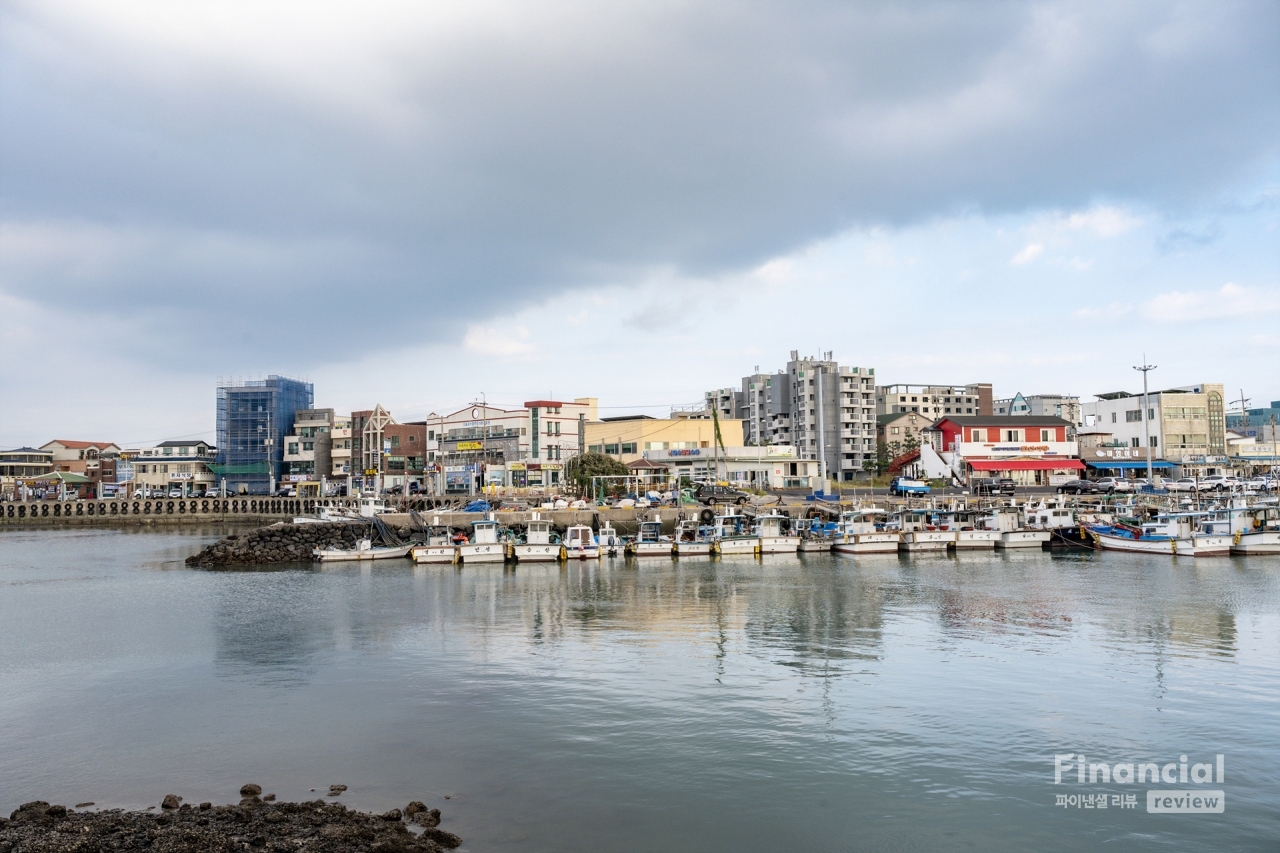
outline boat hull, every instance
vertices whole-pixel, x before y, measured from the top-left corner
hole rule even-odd
[[[909,552],[920,551],[945,551],[954,542],[955,536],[954,531],[939,531],[920,530],[901,533],[900,548]]]
[[[558,544],[515,544],[512,549],[512,555],[517,562],[556,562],[562,559],[562,547]]]
[[[601,554],[601,549],[597,546],[593,545],[582,547],[566,547],[566,559],[571,560],[592,560],[599,559]]]
[[[760,536],[759,554],[796,553],[800,545],[801,539],[796,536]]]
[[[642,542],[640,543],[629,543],[626,547],[626,552],[631,555],[637,557],[671,557],[674,553],[673,542]]]
[[[737,555],[748,554],[753,555],[759,553],[759,539],[755,537],[743,537],[741,538],[724,538],[717,541],[717,550],[722,555]]]
[[[958,550],[994,549],[1000,536],[999,531],[989,530],[956,530],[955,535],[954,547]]]
[[[804,553],[825,553],[830,552],[833,548],[833,540],[830,538],[810,538],[801,540],[798,547],[798,551]]]
[[[1160,554],[1170,556],[1181,554],[1188,555],[1193,553],[1193,545],[1190,539],[1138,539],[1097,532],[1092,532],[1099,546],[1106,550],[1124,551],[1138,553]]]
[[[1228,534],[1193,534],[1192,538],[1193,548],[1193,555],[1199,557],[1229,556],[1231,551],[1232,536]]]
[[[409,553],[411,546],[405,546],[349,550],[329,549],[317,549],[312,553],[316,560],[323,562],[335,562],[358,561],[386,559],[397,559],[405,557]]]
[[[684,557],[691,556],[710,556],[713,552],[713,543],[706,541],[698,541],[696,542],[681,542],[676,544],[675,549],[676,556]]]
[[[837,553],[850,554],[895,553],[899,550],[900,535],[896,533],[879,532],[875,533],[852,534],[843,539],[838,539],[833,545],[833,551]]]
[[[419,546],[412,549],[411,555],[416,563],[422,563],[451,564],[457,560],[457,551],[455,545],[435,545],[431,546]]]
[[[1264,531],[1252,533],[1241,533],[1230,547],[1230,553],[1238,555],[1253,555],[1280,554],[1280,531]]]
[[[1000,538],[996,543],[996,548],[1007,549],[1032,548],[1042,548],[1044,544],[1050,541],[1052,534],[1050,530],[1014,530],[1000,533]]]
[[[500,563],[505,561],[506,555],[505,545],[501,543],[485,543],[481,544],[468,544],[458,546],[458,560],[463,563]]]

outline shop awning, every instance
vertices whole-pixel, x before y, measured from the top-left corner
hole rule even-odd
[[[1020,459],[998,460],[970,460],[966,463],[975,471],[1041,470],[1083,470],[1084,466],[1079,459]]]
[[[1112,470],[1146,470],[1146,461],[1090,461],[1086,463],[1093,468]],[[1153,460],[1150,466],[1154,469],[1168,469],[1177,467],[1175,463],[1163,460]]]

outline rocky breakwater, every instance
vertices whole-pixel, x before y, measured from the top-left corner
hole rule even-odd
[[[165,795],[160,811],[84,810],[91,802],[72,808],[41,801],[26,802],[6,820],[0,817],[0,853],[96,853],[100,851],[149,851],[153,853],[226,853],[250,851],[309,851],[316,853],[375,851],[382,853],[437,853],[459,846],[461,838],[439,828],[440,812],[416,801],[379,815],[350,810],[340,803],[317,799],[309,802],[274,802],[274,796],[259,797],[261,787],[246,784],[238,805],[187,804],[174,794]]]
[[[360,537],[368,534],[369,525],[357,522],[326,522],[306,524],[277,524],[257,529],[247,533],[230,535],[185,560],[187,565],[205,567],[266,564],[311,561],[314,548],[353,548]]]

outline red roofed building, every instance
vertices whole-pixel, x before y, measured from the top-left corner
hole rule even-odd
[[[1083,469],[1073,423],[1062,418],[1047,416],[974,416],[944,417],[926,431],[931,449],[957,478],[971,485],[975,478],[1011,478],[1021,485],[1055,485],[1078,476]]]

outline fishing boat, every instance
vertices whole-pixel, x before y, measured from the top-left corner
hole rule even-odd
[[[726,508],[724,515],[716,515],[715,520],[715,539],[717,552],[721,555],[759,554],[760,538],[750,527],[750,520],[745,516],[734,512],[732,508]]]
[[[1002,549],[1042,548],[1052,537],[1050,530],[1030,529],[1023,525],[1020,511],[1016,506],[995,507],[991,514],[984,521],[984,528],[998,533],[999,537],[995,542],[995,548]]]
[[[823,553],[830,552],[833,548],[838,522],[825,520],[820,517],[813,517],[808,525],[801,528],[798,551],[802,553]]]
[[[473,523],[471,539],[457,546],[458,560],[463,564],[474,563],[500,563],[506,560],[506,543],[498,541],[498,523],[490,517]]]
[[[1087,529],[1097,545],[1103,549],[1175,556],[1216,556],[1229,554],[1233,536],[1228,533],[1215,532],[1211,525],[1207,530],[1197,522],[1209,513],[1186,512],[1163,514],[1145,522],[1132,519],[1121,519],[1110,525],[1091,525]]]
[[[756,517],[755,532],[759,539],[759,554],[796,553],[800,544],[801,537],[783,530],[790,527],[791,518],[774,511]]]
[[[623,546],[623,541],[609,521],[605,520],[601,525],[595,538],[600,550],[600,555],[614,557],[619,555]]]
[[[559,541],[554,541],[550,521],[542,520],[538,514],[534,513],[529,521],[523,542],[517,542],[511,546],[512,555],[517,562],[553,562],[564,558],[564,549]]]
[[[355,547],[351,549],[319,548],[314,549],[313,556],[320,562],[354,561],[404,558],[410,551],[412,546],[408,544],[387,546],[374,546],[370,538],[365,537],[358,540]]]
[[[994,548],[999,536],[997,531],[981,528],[977,514],[965,510],[945,510],[933,514],[933,523],[940,529],[952,532],[954,536],[950,546],[957,550],[989,550]]]
[[[1251,507],[1231,508],[1232,543],[1230,547],[1230,554],[1247,555],[1280,554],[1280,506],[1273,504],[1262,504]]]
[[[314,515],[294,517],[293,524],[304,524],[325,523],[343,521],[349,521],[361,517],[356,513],[346,507],[336,507],[322,506],[317,509]]]
[[[640,521],[637,536],[625,545],[625,553],[635,557],[671,557],[675,552],[672,538],[663,535],[661,531],[662,525],[661,520]]]
[[[697,556],[708,556],[715,552],[714,528],[707,525],[700,525],[696,519],[682,519],[677,526],[674,547],[675,554],[680,557]]]
[[[457,545],[452,541],[451,532],[449,528],[440,524],[439,516],[432,518],[432,524],[428,529],[426,541],[412,548],[411,555],[416,563],[454,563],[457,559]]]
[[[601,553],[601,549],[591,527],[586,525],[572,525],[566,529],[563,545],[567,559],[574,560],[598,559]]]
[[[900,540],[900,532],[887,528],[887,516],[882,510],[871,508],[855,511],[850,511],[842,513],[834,535],[832,548],[834,552],[848,554],[897,553]]]
[[[891,518],[889,526],[898,529],[901,535],[899,548],[908,552],[919,551],[946,551],[955,541],[955,531],[942,529],[931,521],[928,510],[920,509],[907,509],[894,514]]]

